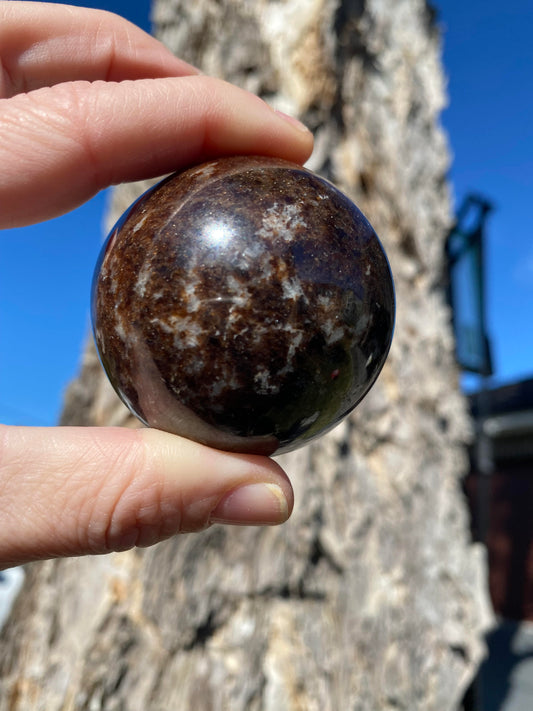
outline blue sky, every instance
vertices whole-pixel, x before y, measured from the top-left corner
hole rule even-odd
[[[444,60],[448,81],[449,106],[442,116],[454,156],[450,176],[457,205],[470,190],[483,194],[496,204],[496,210],[489,219],[487,253],[488,322],[493,348],[496,384],[533,376],[533,120],[533,42],[533,4],[528,0],[436,0],[444,36]],[[77,374],[84,342],[89,331],[89,294],[92,272],[101,244],[107,193],[103,193],[74,212],[44,224],[0,233],[0,421],[8,424],[51,425],[57,421],[65,386]],[[149,0],[116,0],[98,3],[87,0],[83,5],[108,8],[147,28]]]

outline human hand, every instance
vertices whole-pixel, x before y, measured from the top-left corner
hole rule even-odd
[[[111,184],[158,176],[205,159],[226,154],[264,154],[303,163],[312,150],[312,136],[299,124],[275,112],[258,98],[225,82],[201,75],[144,32],[119,17],[105,12],[43,3],[10,1],[0,3],[0,228],[16,227],[46,219],[70,210]],[[1,426],[0,431],[0,568],[41,558],[99,553],[150,545],[176,533],[198,531],[215,522],[254,525],[282,523],[293,509],[293,489],[279,465],[265,457],[221,452],[153,429],[89,428],[41,428]]]

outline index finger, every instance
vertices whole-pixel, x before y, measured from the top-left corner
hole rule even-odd
[[[225,155],[253,154],[274,156],[302,163],[310,156],[313,143],[312,135],[302,126],[286,120],[256,96],[225,82],[204,76],[150,79],[127,82],[71,82],[0,101],[0,227],[15,227],[56,216],[76,207],[102,189],[112,184],[160,176],[201,161]]]
[[[199,73],[197,69],[177,58],[158,41],[132,23],[110,12],[43,2],[16,2],[12,1],[0,1],[0,97],[7,98],[15,94],[68,81],[83,80],[89,81],[104,80],[108,81],[190,75]]]

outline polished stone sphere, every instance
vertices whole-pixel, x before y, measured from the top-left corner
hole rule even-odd
[[[225,450],[269,454],[292,450],[328,431],[353,409],[368,392],[384,364],[392,338],[395,307],[393,283],[387,259],[373,228],[354,204],[327,181],[300,166],[276,159],[257,157],[230,157],[209,162],[166,178],[136,201],[114,227],[101,253],[94,276],[92,298],[93,329],[101,361],[116,392],[142,423]]]

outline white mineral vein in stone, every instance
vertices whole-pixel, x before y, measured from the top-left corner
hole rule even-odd
[[[109,288],[112,294],[116,294],[117,290],[117,280],[109,276],[110,266],[109,268],[108,258],[105,258],[102,264],[100,275],[100,281],[103,285],[109,280],[110,284]]]
[[[141,229],[145,222],[149,214],[145,214],[139,221],[132,230],[133,234],[137,232]]]
[[[322,326],[322,330],[325,336],[327,345],[331,345],[336,342],[342,339],[344,335],[344,328],[341,326],[337,326],[333,320],[326,320]]]
[[[241,280],[236,279],[233,275],[229,274],[226,282],[228,290],[231,293],[232,309],[239,307],[246,307],[249,302],[251,296],[249,291]]]
[[[153,318],[149,320],[151,321],[150,322],[158,326],[164,331],[168,333],[173,333],[176,331],[175,330],[174,326],[169,323],[158,318]]]
[[[243,383],[239,382],[235,376],[235,373],[232,373],[230,378],[226,377],[222,377],[214,380],[210,385],[210,395],[213,399],[217,397],[226,390],[236,390],[241,387],[242,387]]]
[[[257,234],[263,238],[269,239],[276,235],[287,242],[292,242],[295,238],[295,229],[298,227],[306,227],[305,221],[302,217],[298,204],[292,204],[286,205],[280,210],[276,202],[266,212],[262,223],[262,227]]]
[[[250,330],[249,326],[245,320],[243,314],[239,312],[236,308],[232,307],[228,316],[227,324],[231,328],[233,340],[241,336]],[[244,325],[240,328],[237,326],[238,322],[243,322]]]
[[[191,281],[187,282],[185,289],[185,295],[187,302],[187,310],[189,313],[193,313],[197,311],[201,306],[201,302],[198,298],[196,294],[196,288],[198,284],[198,280],[194,280],[193,281],[191,277]]]
[[[304,295],[301,285],[300,281],[296,279],[286,279],[282,281],[283,297],[290,300],[296,300],[300,297]]]
[[[174,343],[176,347],[181,346],[183,342],[190,347],[196,347],[200,346],[200,342],[199,338],[203,332],[201,326],[193,321],[181,324],[179,334],[176,334],[174,338]]]
[[[213,174],[216,168],[215,164],[208,164],[210,163],[197,167],[194,171],[194,177],[201,177],[206,178]]]
[[[314,423],[318,418],[321,412],[317,411],[310,415],[309,417],[305,418],[300,421],[300,426],[302,427],[306,427]]]
[[[121,317],[117,317],[115,321],[116,325],[115,329],[117,334],[122,341],[125,342],[127,341],[127,329],[125,328],[123,319]]]
[[[304,334],[301,329],[294,329],[289,323],[282,329],[293,334],[292,340],[289,345],[286,360],[286,365],[278,371],[277,376],[283,376],[292,371],[294,358],[298,350],[303,339]]]
[[[354,338],[358,338],[369,328],[372,317],[367,314],[358,316],[354,334]]]
[[[135,291],[139,296],[140,298],[144,298],[146,292],[146,288],[152,274],[150,264],[144,264],[139,273],[135,286]]]
[[[258,392],[262,394],[274,394],[279,392],[279,385],[271,382],[271,375],[269,371],[262,365],[257,371],[254,377],[254,381],[258,387]]]
[[[238,264],[244,268],[255,265],[258,259],[266,255],[268,261],[268,254],[265,255],[265,247],[261,241],[258,240],[253,242],[248,243],[241,253],[239,255]]]
[[[331,301],[332,301],[331,297],[326,295],[321,294],[317,296],[317,301],[318,305],[326,310],[330,308],[331,306]]]
[[[167,321],[157,318],[150,319],[150,322],[158,326],[164,331],[174,336],[174,347],[178,349],[184,346],[197,347],[200,345],[199,337],[202,333],[202,327],[192,318],[186,317],[184,318],[173,315]]]

